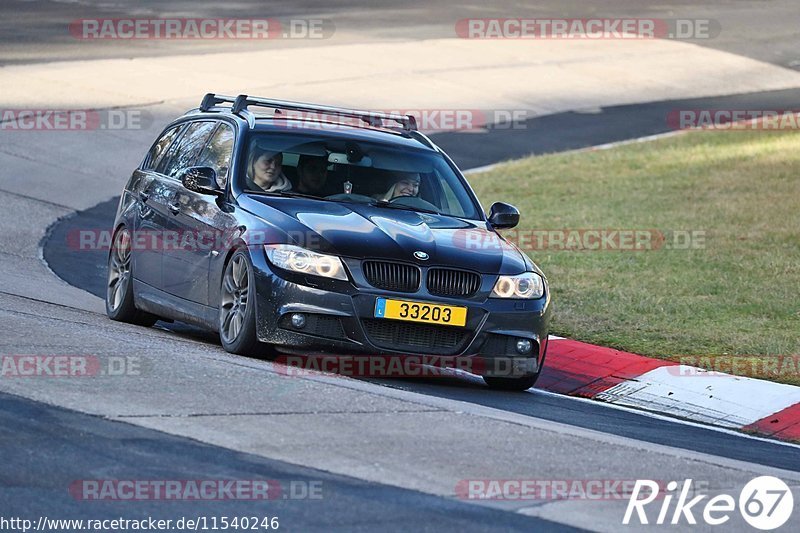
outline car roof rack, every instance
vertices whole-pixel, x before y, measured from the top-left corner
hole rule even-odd
[[[383,123],[384,119],[399,123],[404,131],[418,131],[415,116],[335,107],[249,96],[241,94],[236,97],[210,93],[204,96],[199,110],[205,112],[222,103],[232,103],[231,112],[237,115],[245,111],[249,111],[248,106],[271,108],[277,112],[288,111],[314,112],[359,119],[370,126],[380,128],[386,127]]]
[[[237,98],[233,96],[220,95],[222,94],[207,93],[204,97],[200,105],[199,110],[205,112],[210,111],[212,107],[214,107],[222,103],[229,103],[233,104]]]

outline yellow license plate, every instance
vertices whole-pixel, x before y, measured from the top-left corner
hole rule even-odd
[[[467,308],[463,307],[441,305],[419,302],[377,298],[374,316],[378,318],[384,318],[417,322],[422,322],[456,326],[465,326],[466,322]]]

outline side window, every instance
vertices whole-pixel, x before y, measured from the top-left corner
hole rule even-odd
[[[203,121],[190,124],[184,133],[170,151],[169,156],[162,159],[157,168],[157,171],[168,176],[175,177],[179,171],[193,165],[213,131],[217,123],[212,121]]]
[[[157,167],[157,166],[172,143],[182,129],[183,125],[179,125],[171,128],[162,135],[151,148],[142,166],[142,170],[151,170]]]
[[[216,171],[217,177],[217,183],[220,188],[224,189],[227,183],[234,139],[234,129],[227,124],[221,123],[212,136],[208,143],[205,147],[196,165],[199,166],[207,166],[212,168]]]

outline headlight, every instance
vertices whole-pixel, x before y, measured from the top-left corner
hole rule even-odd
[[[537,299],[543,296],[544,292],[544,282],[542,278],[539,274],[532,272],[527,272],[514,276],[499,276],[490,297],[501,298],[530,299]]]
[[[342,280],[348,279],[343,265],[339,257],[315,252],[293,245],[265,245],[266,253],[270,262],[280,268],[294,272]]]

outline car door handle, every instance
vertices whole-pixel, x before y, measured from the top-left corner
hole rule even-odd
[[[181,208],[179,203],[175,202],[173,202],[168,204],[168,208],[170,212],[174,215],[176,215],[180,212]]]
[[[140,191],[139,194],[139,198],[142,203],[147,203],[147,200],[148,202],[150,196],[148,192],[144,191]]]

